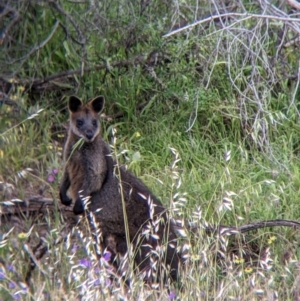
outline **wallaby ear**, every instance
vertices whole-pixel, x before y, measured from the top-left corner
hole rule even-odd
[[[68,103],[68,107],[70,111],[74,113],[77,112],[82,105],[82,101],[76,96],[70,96]]]
[[[91,100],[88,104],[89,105],[90,105],[95,112],[99,114],[102,110],[104,107],[105,102],[105,98],[103,96],[99,96]]]

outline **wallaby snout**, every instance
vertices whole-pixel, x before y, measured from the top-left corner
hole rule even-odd
[[[94,134],[92,130],[87,130],[85,134],[86,137],[91,143],[94,137]]]

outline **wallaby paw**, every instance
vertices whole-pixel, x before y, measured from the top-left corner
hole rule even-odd
[[[83,213],[84,211],[83,201],[81,199],[77,199],[74,206],[73,210],[74,214],[78,215]]]
[[[71,200],[67,195],[60,192],[60,199],[62,204],[68,206],[70,206],[72,202],[72,198]]]

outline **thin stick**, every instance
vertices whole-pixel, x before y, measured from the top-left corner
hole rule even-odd
[[[238,21],[240,22],[246,20],[250,18],[263,19],[269,19],[273,20],[284,21],[300,23],[300,19],[298,18],[283,17],[279,17],[272,15],[262,15],[258,14],[242,13],[225,13],[227,14],[216,15],[203,19],[191,24],[185,26],[171,32],[164,35],[163,34],[163,38],[166,38],[176,34],[183,31],[194,27],[198,25],[218,19],[228,17],[242,17],[245,18]]]

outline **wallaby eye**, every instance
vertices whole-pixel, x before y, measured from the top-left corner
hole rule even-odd
[[[82,119],[81,121],[80,119],[76,121],[76,123],[77,127],[81,127],[83,124],[84,123]]]
[[[96,128],[97,124],[97,120],[95,118],[92,122],[93,126],[95,126]]]

